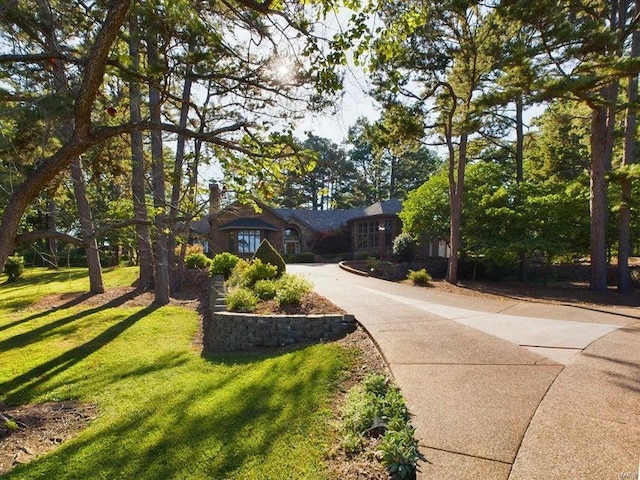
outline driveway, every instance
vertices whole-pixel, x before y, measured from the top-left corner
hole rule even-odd
[[[426,462],[420,465],[419,479],[546,479],[639,479],[640,443],[640,312],[634,308],[611,308],[595,309],[453,295],[357,275],[341,270],[338,265],[289,265],[287,271],[305,276],[314,283],[316,291],[355,316],[377,344],[407,400]]]

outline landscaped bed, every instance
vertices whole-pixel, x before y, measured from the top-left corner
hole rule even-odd
[[[9,479],[49,478],[226,478],[259,479],[386,478],[385,469],[365,455],[351,458],[341,453],[336,417],[345,386],[369,371],[384,371],[383,363],[361,330],[340,342],[252,355],[203,356],[198,342],[199,322],[196,299],[187,297],[162,308],[152,307],[149,294],[138,295],[129,287],[136,275],[135,269],[118,269],[106,272],[107,295],[90,297],[74,293],[87,288],[85,272],[74,270],[68,272],[28,271],[25,280],[0,285],[0,402],[0,410],[6,414],[0,436],[0,474]],[[46,456],[36,456],[49,448],[55,448]],[[368,349],[365,356],[356,352]]]

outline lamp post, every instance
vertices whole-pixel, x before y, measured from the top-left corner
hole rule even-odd
[[[379,232],[379,236],[380,256],[380,261],[384,261],[385,247],[385,228],[384,224],[380,224],[378,228]]]

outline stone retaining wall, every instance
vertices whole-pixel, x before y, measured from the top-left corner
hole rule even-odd
[[[343,337],[356,329],[356,322],[353,315],[260,315],[244,313],[227,312],[224,305],[224,281],[220,278],[214,278],[212,286],[211,305],[211,317],[205,320],[203,331],[204,337],[204,345],[208,350],[221,352],[253,350],[260,347],[277,347],[333,340]]]
[[[277,347],[333,340],[343,337],[356,329],[356,323],[353,315],[310,315],[306,316],[298,315],[259,315],[229,312],[214,312],[205,331],[204,341],[207,348],[213,351],[246,351],[255,349],[259,347]]]

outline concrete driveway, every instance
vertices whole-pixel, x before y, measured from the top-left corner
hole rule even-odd
[[[316,291],[355,316],[377,344],[407,400],[426,462],[420,465],[419,479],[491,480],[522,479],[640,479],[640,311],[636,308],[609,308],[597,309],[459,296],[352,274],[334,265],[289,265],[287,271],[305,276],[314,283]]]

